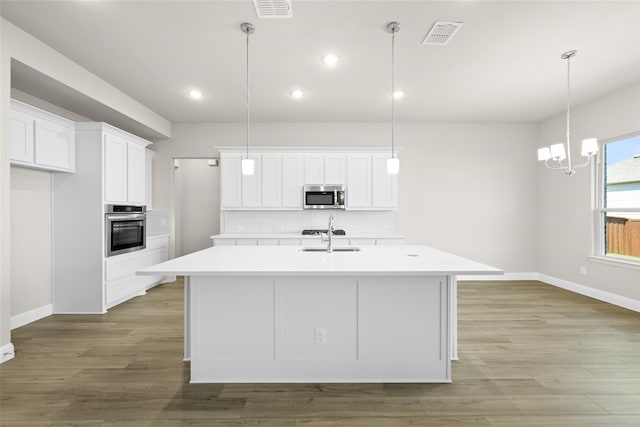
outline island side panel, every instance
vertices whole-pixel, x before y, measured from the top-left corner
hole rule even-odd
[[[450,323],[449,332],[450,336],[449,341],[450,345],[449,350],[451,356],[451,360],[458,360],[458,318],[457,314],[458,310],[457,293],[457,276],[453,275],[448,276],[449,286],[449,294],[450,292],[449,301]]]
[[[191,277],[189,276],[184,276],[184,354],[183,361],[191,361],[191,319],[193,312],[190,307],[191,307],[191,285],[190,287]]]
[[[284,276],[280,277],[248,276],[244,277],[196,276],[190,278],[189,306],[191,323],[191,382],[451,382],[449,337],[450,309],[450,282],[447,276],[365,276]]]

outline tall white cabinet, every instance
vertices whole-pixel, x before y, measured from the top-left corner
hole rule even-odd
[[[104,123],[76,123],[76,174],[52,174],[53,254],[53,304],[55,313],[103,313],[110,307],[137,295],[144,294],[148,283],[146,279],[136,279],[135,270],[143,268],[144,264],[156,260],[169,244],[161,240],[153,243],[153,254],[142,251],[105,258],[105,205],[114,203],[144,205],[146,196],[146,157],[145,148],[150,142]]]

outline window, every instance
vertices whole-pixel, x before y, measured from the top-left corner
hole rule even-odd
[[[640,263],[640,133],[604,142],[600,166],[601,184],[599,190],[598,228],[600,239],[599,255],[603,255],[617,260]]]

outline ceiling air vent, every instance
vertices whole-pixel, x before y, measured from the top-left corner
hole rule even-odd
[[[433,25],[423,40],[422,44],[429,45],[446,45],[461,27],[462,27],[463,23],[461,22],[454,22],[437,21]]]
[[[291,0],[253,0],[256,12],[258,18],[292,18]]]

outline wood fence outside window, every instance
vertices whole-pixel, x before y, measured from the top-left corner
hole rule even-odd
[[[640,219],[632,219],[607,216],[606,223],[606,249],[607,254],[614,254],[637,257],[640,257]]]

